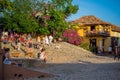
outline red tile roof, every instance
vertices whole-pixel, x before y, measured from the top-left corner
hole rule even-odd
[[[110,25],[112,29],[112,31],[115,31],[120,32],[120,27],[117,26],[110,23],[104,21],[92,15],[88,16],[84,16],[75,20],[69,23],[74,24],[81,24],[81,26],[84,25]]]
[[[109,23],[105,22],[94,16],[84,16],[71,22],[73,24],[74,24],[78,23],[79,25],[79,23],[83,25],[102,25],[100,24],[105,25],[109,25]]]

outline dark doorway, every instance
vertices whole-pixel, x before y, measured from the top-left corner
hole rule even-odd
[[[92,46],[96,46],[96,39],[90,39],[90,45]]]
[[[97,50],[98,52],[96,44],[96,39],[90,39],[90,47],[89,45],[91,52],[92,52],[96,54],[98,53]]]
[[[95,26],[91,26],[91,31],[95,30]]]
[[[113,52],[115,49],[114,50],[115,46],[119,45],[118,44],[118,40],[120,40],[116,37],[112,37],[111,40],[111,44]]]

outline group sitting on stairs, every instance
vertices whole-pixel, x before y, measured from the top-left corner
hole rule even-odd
[[[46,63],[47,56],[46,58],[45,50],[44,46],[46,45],[50,45],[49,46],[53,44],[53,42],[52,44],[53,39],[52,35],[42,37],[42,40],[40,36],[38,36],[36,37],[36,41],[34,41],[34,40],[31,36],[30,34],[25,34],[21,35],[15,32],[9,32],[5,31],[7,32],[2,32],[2,37],[1,35],[0,41],[3,42],[4,47],[6,47],[7,44],[10,44],[11,47],[14,47],[12,48],[18,52],[19,51],[23,51],[21,52],[25,54],[25,56],[28,55],[27,53],[31,53],[35,52],[33,51],[36,50],[40,52],[38,53],[37,54],[36,58],[41,59],[43,59]],[[17,52],[14,57],[19,57],[19,55],[17,55]],[[32,54],[29,54],[30,56],[31,58],[32,56]]]

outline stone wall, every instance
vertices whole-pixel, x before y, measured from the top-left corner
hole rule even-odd
[[[46,77],[50,77],[55,76],[49,73],[47,73],[36,71],[31,70],[24,67],[13,64],[9,65],[10,64],[6,65],[8,64],[3,64],[2,59],[2,55],[3,53],[0,49],[0,80],[20,80],[18,79],[22,80],[26,78],[39,78],[43,77],[41,78]],[[23,62],[26,63],[27,67],[29,67],[31,63],[32,64],[35,62],[37,62],[37,64],[39,63],[35,60],[24,59]],[[28,62],[28,66],[27,64]]]

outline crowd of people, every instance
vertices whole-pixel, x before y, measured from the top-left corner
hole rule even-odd
[[[35,48],[36,49],[39,50],[39,51],[37,58],[39,59],[43,59],[46,63],[46,59],[47,59],[44,46],[46,45],[51,46],[53,43],[53,36],[51,35],[47,36],[49,35],[42,36],[44,37],[38,36],[35,37],[37,38],[32,38],[31,34],[19,34],[16,32],[14,32],[10,31],[12,32],[4,31],[6,32],[3,31],[1,35],[0,41],[3,42],[4,45],[8,44],[13,45],[14,43],[14,46],[15,44],[14,49],[20,51],[22,46],[27,47],[28,51],[27,49],[27,52],[33,52]],[[6,47],[5,45],[4,47]]]

